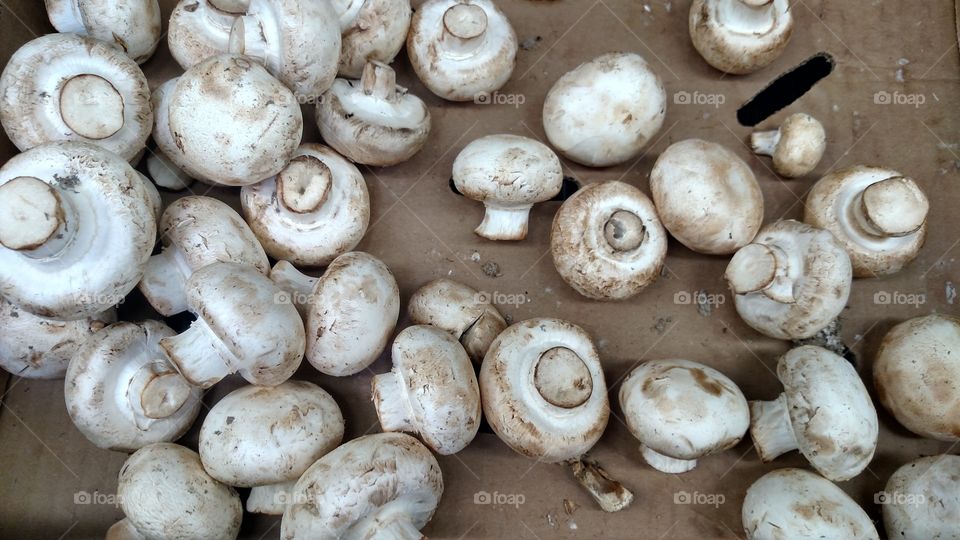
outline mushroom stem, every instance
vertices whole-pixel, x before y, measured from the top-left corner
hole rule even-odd
[[[775,25],[776,19],[774,0],[722,0],[717,3],[717,11],[716,16],[718,23],[740,33],[761,35],[769,30]]]
[[[188,309],[187,299],[185,291],[186,282],[192,272],[181,250],[172,245],[164,248],[159,254],[151,256],[147,263],[139,288],[153,308],[163,316],[171,316],[184,311]]]
[[[197,318],[187,330],[178,335],[160,339],[160,345],[180,373],[192,384],[205,389],[212,386],[234,371],[235,356],[229,351],[202,318]]]
[[[228,45],[228,51],[233,54],[238,54],[248,56],[264,62],[267,57],[267,45],[263,37],[262,26],[256,18],[247,15],[237,16],[233,23],[230,30]],[[246,27],[249,24],[251,27],[249,32]]]
[[[577,480],[593,497],[604,511],[609,512],[619,511],[629,506],[633,499],[633,494],[619,482],[613,479],[597,463],[581,458],[566,462]]]
[[[374,96],[381,99],[387,99],[395,94],[396,90],[396,78],[394,70],[387,65],[381,62],[371,61],[366,64],[362,73],[361,80],[361,86],[365,94]]]
[[[730,262],[725,272],[725,278],[734,294],[747,294],[760,291],[768,297],[782,303],[791,303],[796,302],[793,294],[793,282],[789,274],[790,266],[787,254],[780,248],[774,245],[756,244],[750,244],[738,250]]]
[[[30,258],[39,259],[55,257],[61,253],[76,235],[76,227],[69,227],[77,222],[70,205],[60,194],[56,188],[34,177],[18,177],[0,186],[0,245],[12,250],[18,251]]]
[[[304,214],[314,212],[326,202],[330,194],[333,183],[333,175],[329,167],[316,157],[308,155],[302,155],[294,158],[276,177],[276,186],[279,199],[282,205],[293,213]]]
[[[126,517],[116,523],[108,529],[104,540],[143,540],[145,538]]]
[[[58,2],[46,2],[48,16],[52,25],[56,28],[58,32],[79,34],[84,35],[87,31],[80,10],[80,2],[75,0],[67,2],[62,1]]]
[[[688,460],[674,458],[657,452],[651,449],[647,446],[641,444],[640,448],[642,456],[647,463],[656,470],[666,473],[673,474],[678,474],[687,472],[695,468],[698,463],[696,459]]]
[[[179,191],[187,188],[193,181],[187,174],[178,167],[164,154],[158,149],[156,149],[147,156],[147,170],[154,183],[158,186],[171,191]]]
[[[302,317],[306,322],[307,310],[310,304],[309,298],[318,280],[301,272],[291,263],[281,259],[272,268],[269,275],[270,279],[280,288],[291,295],[292,302]]]
[[[925,222],[929,206],[928,200],[912,179],[896,176],[869,185],[856,196],[849,210],[853,215],[853,222],[864,232],[872,236],[887,237],[902,237],[916,232]]]
[[[126,397],[134,413],[134,419],[138,427],[145,428],[149,426],[152,420],[163,419],[170,417],[180,410],[187,401],[191,393],[191,388],[179,373],[163,360],[157,361],[143,365],[132,377],[126,389]]]
[[[798,445],[789,415],[787,405],[786,395],[782,393],[773,401],[750,401],[751,419],[750,432],[756,449],[762,461],[768,462],[787,452],[797,449]]]
[[[475,229],[475,233],[482,237],[492,240],[522,240],[527,236],[529,213],[532,205],[513,207],[494,206],[488,202],[482,223]]]
[[[442,39],[449,53],[467,55],[471,53],[481,45],[483,41],[482,37],[486,30],[488,22],[486,13],[482,7],[472,4],[458,3],[448,8],[443,17],[444,30]]]
[[[252,513],[272,515],[282,515],[287,507],[293,502],[291,499],[297,479],[290,481],[252,487],[246,503],[246,508],[247,512]]]
[[[777,130],[763,131],[753,132],[750,138],[750,144],[753,152],[760,155],[773,156],[777,146],[781,138],[781,133],[778,128]]]
[[[604,226],[604,236],[610,247],[619,252],[631,251],[641,246],[646,238],[646,230],[641,218],[632,212],[624,210],[619,210],[611,215]]]
[[[403,399],[404,395],[403,382],[395,371],[374,376],[371,384],[372,396],[381,426],[384,431],[399,431],[412,432],[417,431],[414,427],[410,409],[407,401]]]

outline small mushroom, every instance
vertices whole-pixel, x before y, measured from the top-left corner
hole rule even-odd
[[[48,34],[26,43],[13,54],[0,76],[0,120],[8,137],[22,151],[53,141],[78,141],[91,143],[106,149],[131,162],[136,160],[144,148],[153,123],[148,82],[137,63],[109,44],[95,39],[72,34]]]
[[[476,101],[501,88],[509,79],[515,66],[518,43],[514,30],[504,13],[490,0],[426,0],[414,13],[407,39],[407,52],[412,66],[418,77],[429,90],[443,99],[454,101]]]
[[[294,502],[284,511],[280,535],[283,540],[306,539],[318,540],[391,538],[414,539],[424,537],[419,531],[432,517],[443,492],[443,482],[440,466],[429,450],[413,437],[402,433],[381,433],[361,437],[344,444],[321,458],[304,472],[296,484],[292,498]]]
[[[705,365],[686,360],[654,360],[645,362],[631,371],[621,385],[619,397],[626,423],[631,432],[641,443],[642,456],[650,466],[662,472],[675,474],[687,472],[696,467],[699,459],[733,447],[742,439],[749,425],[750,415],[747,401],[735,383],[722,373]]]
[[[431,326],[419,325],[406,328],[395,339],[392,348],[393,367],[390,372],[374,376],[372,380],[373,401],[383,431],[402,431],[418,434],[425,444],[440,455],[455,454],[467,446],[475,437],[480,423],[481,409],[479,388],[473,367],[462,345],[449,333]]]
[[[0,280],[3,296],[13,304],[36,315],[63,320],[76,320],[93,316],[121,302],[140,280],[156,239],[156,223],[150,195],[140,175],[120,157],[92,144],[77,142],[56,142],[42,145],[13,157],[0,170]]]
[[[665,228],[682,244],[695,252],[713,255],[731,254],[752,241],[762,225],[764,208],[762,192],[751,168],[733,152],[718,144],[696,139],[690,139],[672,144],[658,158],[650,175],[650,187],[654,203]]]
[[[880,401],[902,425],[916,434],[943,441],[955,442],[960,440],[960,380],[960,319],[946,315],[931,314],[923,317],[912,318],[893,327],[882,340],[873,366],[875,387]]]
[[[849,257],[831,233],[793,220],[783,220],[768,225],[759,233],[753,242],[737,251],[726,268],[725,277],[735,297],[736,310],[745,322],[760,333],[777,339],[798,340],[811,337],[831,323],[843,310],[849,297],[852,279],[852,270]]]
[[[864,166],[855,166],[829,174],[816,183],[807,197],[804,222],[830,231],[844,247],[850,256],[855,277],[876,277],[896,273],[916,257],[926,238],[929,203],[927,197],[914,180],[889,169]]]
[[[304,327],[295,307],[282,301],[284,294],[276,285],[254,267],[237,263],[217,262],[195,271],[187,281],[186,292],[188,308],[198,317],[187,330],[178,335],[161,339],[160,344],[180,372],[194,385],[209,388],[231,373],[238,373],[252,385],[275,386],[287,380],[299,367],[304,351]]]
[[[257,184],[243,187],[241,191],[241,203],[244,216],[265,250],[273,258],[307,266],[321,266],[329,264],[334,258],[353,249],[361,240],[366,232],[370,217],[370,199],[364,178],[355,166],[332,150],[322,145],[309,143],[301,146],[292,159],[278,175]]]
[[[759,70],[776,60],[785,50],[793,31],[793,20],[788,0],[694,0],[691,6],[689,20],[689,32],[695,48],[709,64],[720,71],[737,75],[748,74]]]
[[[316,106],[316,119],[323,139],[339,152],[356,163],[382,167],[398,164],[409,159],[424,146],[430,131],[431,117],[428,108],[420,98],[407,92],[406,88],[396,85],[395,73],[388,65],[378,62],[371,62],[366,64],[360,81],[338,78]]]
[[[339,65],[339,76],[349,78],[358,78],[367,62],[375,61],[390,64],[402,48],[407,37],[412,15],[410,0],[331,0],[331,4],[338,16],[342,37],[342,44]]]
[[[160,322],[146,321],[142,323],[119,322],[106,327],[87,339],[70,362],[65,379],[65,399],[68,412],[75,426],[98,448],[130,452],[156,442],[169,442],[178,439],[190,428],[197,416],[201,405],[201,391],[186,380],[169,362],[159,344],[161,339],[175,335],[174,331]]]
[[[803,346],[792,349],[779,359],[776,374],[785,389],[774,401],[750,401],[751,417],[750,430],[756,450],[764,462],[768,462],[789,451],[798,449],[821,475],[832,481],[844,481],[859,475],[872,460],[878,441],[878,420],[876,411],[867,390],[853,366],[843,358],[825,349],[815,346]]]
[[[653,204],[639,189],[618,180],[593,184],[579,190],[564,202],[554,218],[550,240],[554,263],[562,278],[579,293],[589,298],[599,300],[620,300],[634,296],[656,280],[661,271],[667,251],[667,237]]]
[[[920,458],[902,466],[889,478],[884,491],[883,520],[888,535],[892,538],[907,540],[944,540],[960,538],[960,456],[944,454]]]
[[[49,20],[58,32],[78,34],[95,38],[109,43],[113,43],[139,64],[146,62],[153,54],[159,44],[161,37],[161,14],[158,0],[44,0]]]
[[[781,176],[788,178],[797,178],[812,172],[820,162],[826,147],[826,136],[823,126],[818,120],[807,114],[798,113],[789,116],[778,129],[769,131],[756,131],[751,135],[750,144],[755,153],[773,157],[773,169]]]
[[[453,163],[452,174],[456,189],[466,197],[483,202],[485,209],[483,221],[474,231],[477,235],[492,240],[523,240],[527,234],[529,213],[533,204],[550,200],[558,194],[562,186],[563,177],[559,158],[545,145],[535,140],[520,136],[503,134],[486,136],[470,142],[459,154]]]
[[[793,468],[784,468],[767,473],[751,485],[746,494],[742,509],[742,523],[748,540],[776,540],[787,538],[799,540],[832,539],[879,540],[879,536],[871,519],[853,499],[833,483],[809,471]]]
[[[547,93],[542,112],[544,130],[551,145],[568,158],[589,167],[606,167],[626,162],[640,153],[661,128],[666,112],[666,94],[661,80],[640,55],[633,53],[608,53],[582,64],[562,76]]]
[[[253,488],[247,500],[247,510],[252,513],[282,514],[294,485],[304,471],[317,460],[341,444],[344,432],[344,420],[338,405],[327,392],[310,382],[289,380],[275,387],[246,386],[232,392],[214,405],[204,419],[199,435],[199,454],[204,468],[213,478],[230,486]]]
[[[186,285],[193,272],[215,262],[233,262],[250,265],[265,276],[269,271],[269,262],[266,254],[254,234],[236,211],[220,200],[203,196],[186,196],[178,199],[169,205],[162,215],[159,225],[159,231],[164,248],[159,254],[151,256],[139,288],[153,308],[163,316],[170,316],[188,310]]]

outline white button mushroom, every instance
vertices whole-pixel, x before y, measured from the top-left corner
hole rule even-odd
[[[773,160],[773,168],[779,175],[788,178],[795,178],[803,176],[813,171],[819,163],[826,149],[826,136],[824,128],[818,120],[807,114],[798,113],[789,116],[778,129],[770,131],[757,131],[752,134],[750,140],[751,147],[756,154],[771,156]]]
[[[896,273],[916,257],[926,238],[929,201],[915,181],[889,169],[864,166],[854,166],[827,175],[814,185],[806,200],[804,222],[830,231],[844,247],[850,256],[855,277],[875,277]]]
[[[195,270],[216,262],[234,262],[252,266],[265,275],[269,272],[269,262],[266,254],[254,234],[236,211],[220,200],[203,196],[187,196],[176,200],[165,209],[159,224],[159,231],[164,248],[159,254],[151,256],[139,288],[153,308],[162,315],[171,316],[187,310],[186,283]]]
[[[888,480],[884,492],[883,519],[887,534],[892,538],[907,540],[954,540],[960,538],[960,456],[946,454],[917,459],[900,467]]]
[[[376,375],[372,381],[373,400],[381,426],[384,431],[403,431],[418,434],[427,446],[442,456],[454,454],[466,447],[475,437],[480,423],[481,409],[479,389],[473,367],[463,347],[448,333],[432,326],[419,325],[406,328],[395,338],[392,348],[393,369],[388,373]]]
[[[639,293],[659,276],[667,252],[667,237],[653,204],[639,189],[618,180],[593,184],[579,190],[564,202],[554,218],[551,234],[551,250],[555,266],[563,279],[579,293],[591,299],[604,300],[617,300],[629,298]]]
[[[293,158],[277,176],[243,188],[241,192],[242,209],[246,220],[270,257],[306,266],[322,266],[357,246],[366,232],[370,217],[370,200],[366,183],[359,170],[351,163],[329,148],[318,144],[304,144],[298,149]]]
[[[410,0],[331,0],[332,5],[339,18],[342,40],[338,74],[342,77],[354,78],[359,77],[367,62],[374,61],[390,64],[403,46],[407,37],[412,15]]]
[[[159,44],[161,37],[161,14],[158,0],[45,0],[46,11],[52,25],[60,32],[86,35],[109,43],[113,43],[138,63],[142,64],[151,57]]]
[[[304,471],[321,457],[340,445],[344,431],[344,420],[338,405],[326,391],[309,382],[289,380],[275,387],[246,386],[232,392],[212,407],[203,422],[199,435],[199,454],[205,470],[216,480],[235,487],[252,487],[247,503],[247,510],[253,513],[282,514],[294,485]]]
[[[768,462],[789,451],[798,449],[821,475],[832,481],[843,481],[855,477],[869,465],[877,446],[879,428],[877,414],[867,390],[853,366],[843,358],[823,348],[814,346],[802,346],[791,350],[778,360],[777,375],[785,390],[773,401],[751,401],[751,422],[750,429],[755,448],[763,461]]]
[[[134,161],[144,148],[153,124],[149,85],[137,63],[107,43],[73,34],[51,34],[31,40],[13,54],[0,76],[0,122],[11,141],[22,151],[53,141],[79,141],[93,143],[110,151],[129,161]]]
[[[149,192],[139,174],[126,162],[116,155],[91,144],[76,142],[47,143],[15,156],[0,169],[0,292],[12,303],[37,315],[64,320],[75,320],[95,315],[121,302],[140,280],[156,239],[156,224]]]
[[[393,165],[408,160],[422,148],[430,132],[431,116],[425,103],[415,95],[407,93],[407,89],[396,84],[395,73],[388,65],[377,62],[366,63],[361,79],[357,81],[338,78],[317,104],[316,119],[323,139],[339,152],[356,163],[382,167]]]
[[[735,296],[736,309],[742,319],[754,329],[770,337],[787,340],[797,340],[811,337],[831,323],[843,310],[849,297],[852,279],[852,270],[849,257],[831,233],[791,220],[783,220],[766,226],[757,236],[754,242],[740,249],[731,260],[725,272],[725,278]]]
[[[960,441],[960,405],[960,319],[950,316],[933,314],[908,320],[897,325],[886,334],[879,348],[873,367],[875,386],[880,401],[906,429],[923,436],[950,442]]]
[[[563,177],[559,158],[545,145],[533,139],[512,135],[503,134],[486,136],[470,142],[457,156],[452,166],[452,176],[456,189],[466,197],[483,202],[485,209],[484,221],[474,230],[477,235],[492,240],[521,240],[526,237],[530,210],[533,204],[550,200],[558,194],[562,186]]]
[[[201,390],[184,379],[169,362],[159,343],[162,338],[173,336],[175,332],[163,324],[155,321],[139,323],[120,322],[100,330],[84,343],[70,362],[65,379],[65,399],[68,412],[75,425],[96,447],[131,452],[154,442],[168,442],[178,439],[190,428],[200,409]]]
[[[686,247],[699,253],[718,255],[730,254],[752,241],[762,225],[764,208],[762,192],[751,168],[733,152],[719,144],[696,139],[691,139],[672,144],[658,158],[650,175],[650,187],[654,203],[665,228]]]
[[[515,66],[518,43],[514,30],[504,13],[490,0],[426,0],[414,13],[407,39],[407,52],[412,66],[418,77],[430,91],[442,98],[454,101],[478,100],[501,88],[509,79]]]
[[[753,483],[747,491],[742,508],[742,522],[748,540],[773,540],[788,539],[797,540],[836,539],[879,540],[879,536],[872,521],[863,509],[835,484],[813,473],[801,469],[785,468],[768,473]]]
[[[622,383],[619,398],[627,425],[633,435],[640,440],[642,456],[651,467],[666,473],[685,473],[696,467],[698,459],[734,447],[745,434],[749,425],[750,415],[747,401],[735,383],[719,371],[699,363],[686,360],[655,360],[645,362],[631,371]]]
[[[440,466],[429,450],[413,437],[402,433],[382,433],[364,436],[344,444],[326,455],[311,466],[296,483],[291,505],[286,508],[281,524],[281,538],[285,540],[303,539],[316,540],[392,538],[415,539],[424,537],[418,532],[432,517],[443,492],[443,482]]]
[[[689,32],[695,48],[710,65],[721,71],[738,75],[752,73],[770,64],[782,54],[788,44],[793,28],[793,20],[788,0],[694,0],[691,6],[689,18]]]
[[[175,164],[158,148],[149,152],[146,158],[146,168],[149,176],[153,181],[155,185],[164,189],[172,191],[180,191],[188,188],[194,181]]]
[[[546,96],[542,112],[544,129],[550,142],[561,154],[581,164],[593,167],[605,167],[625,162],[636,156],[661,128],[666,112],[666,94],[661,80],[640,55],[632,53],[608,53],[600,56],[564,74],[551,88]]]

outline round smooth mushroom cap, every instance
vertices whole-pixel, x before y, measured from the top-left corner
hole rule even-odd
[[[713,255],[729,254],[753,241],[762,224],[764,208],[762,192],[751,168],[733,152],[718,144],[696,139],[691,139],[672,144],[658,158],[650,175],[650,188],[657,211],[664,226],[678,241],[695,252]]]
[[[403,47],[407,37],[413,11],[409,0],[330,0],[335,10],[340,17],[340,26],[342,34],[342,42],[339,65],[339,73],[340,77],[358,78],[367,62],[376,61],[387,64],[391,63]]]
[[[724,72],[737,75],[752,73],[770,64],[782,54],[788,43],[793,31],[793,20],[788,0],[694,0],[691,5],[689,19],[689,31],[693,44],[702,57],[715,68]]]
[[[960,470],[960,456],[946,454],[917,459],[900,467],[889,479],[884,490],[883,521],[888,535],[892,538],[907,540],[943,540],[960,538]]]
[[[667,251],[667,236],[653,204],[639,189],[618,180],[593,184],[579,190],[564,202],[554,217],[550,240],[554,263],[563,280],[583,296],[598,300],[619,300],[635,296],[659,277]]]
[[[142,64],[150,58],[159,44],[161,36],[161,14],[158,0],[45,0],[46,10],[51,23],[59,32],[87,35],[106,42],[112,42],[138,63]]]
[[[789,115],[777,130],[756,132],[751,136],[751,147],[755,153],[773,156],[773,169],[782,177],[795,178],[803,176],[814,170],[819,163],[826,149],[826,135],[822,124],[810,115],[799,113]]]
[[[953,442],[960,440],[960,351],[960,319],[951,316],[934,314],[907,320],[892,328],[881,342],[873,367],[875,385],[880,402],[901,424],[914,433],[934,439]]]
[[[581,164],[593,167],[605,167],[623,163],[633,158],[645,147],[661,128],[666,112],[666,94],[661,80],[640,55],[633,53],[608,53],[582,64],[562,76],[547,93],[542,111],[544,130],[552,146],[565,156]]]

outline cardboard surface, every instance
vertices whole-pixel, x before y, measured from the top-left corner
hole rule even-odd
[[[409,162],[387,169],[363,169],[373,200],[371,228],[359,248],[382,258],[397,276],[404,304],[417,286],[445,275],[487,292],[523,301],[499,307],[514,321],[537,316],[559,317],[583,326],[595,339],[603,360],[613,411],[608,429],[591,455],[635,494],[633,506],[617,514],[603,514],[562,465],[539,464],[513,453],[489,431],[458,455],[440,458],[446,488],[438,513],[423,532],[431,538],[742,538],[740,507],[746,488],[759,476],[778,467],[807,465],[796,452],[763,466],[747,438],[732,450],[702,460],[698,469],[680,476],[657,473],[641,461],[637,445],[620,419],[617,383],[639,360],[684,357],[711,365],[729,375],[750,399],[771,399],[781,391],[772,368],[789,344],[760,336],[738,319],[722,279],[727,258],[696,255],[671,240],[664,277],[632,300],[613,304],[587,301],[564,284],[555,271],[547,248],[550,224],[559,202],[536,205],[526,241],[494,244],[471,233],[482,217],[482,205],[453,194],[447,187],[452,161],[461,148],[478,136],[504,132],[544,139],[539,115],[546,90],[562,73],[604,52],[624,49],[642,54],[663,79],[669,100],[665,126],[640,159],[615,168],[591,170],[564,160],[564,173],[586,183],[620,178],[648,192],[647,177],[656,157],[671,143],[694,136],[724,144],[753,166],[767,204],[764,222],[801,217],[801,199],[816,179],[829,170],[860,163],[888,166],[915,178],[931,197],[931,222],[928,242],[916,262],[890,278],[855,281],[848,308],[842,316],[844,342],[855,352],[858,370],[869,379],[872,356],[885,331],[901,320],[931,312],[960,313],[960,300],[948,296],[949,282],[960,285],[957,209],[960,204],[960,118],[960,74],[954,6],[952,1],[899,2],[795,0],[796,31],[787,52],[769,68],[745,77],[723,76],[700,59],[687,36],[687,0],[513,0],[500,2],[524,44],[512,79],[500,92],[504,104],[449,104],[429,94],[415,78],[403,53],[397,61],[398,81],[429,103],[434,128],[426,148]],[[0,538],[97,538],[123,513],[111,504],[124,454],[95,449],[71,424],[63,404],[62,382],[8,379],[0,422]],[[803,180],[781,181],[771,171],[769,161],[752,156],[744,142],[751,130],[736,124],[736,109],[777,76],[822,50],[834,55],[836,70],[797,102],[760,126],[772,126],[791,112],[809,112],[824,122],[830,141],[818,171]],[[856,479],[841,484],[877,521],[881,515],[873,497],[896,467],[919,456],[958,451],[956,446],[911,436],[882,411],[880,445],[871,466]],[[369,378],[390,368],[386,354],[365,373],[341,380],[322,376],[305,363],[296,377],[318,382],[336,398],[347,419],[347,438],[380,430],[369,397]],[[51,32],[40,2],[29,0],[0,1],[0,61],[33,36]],[[144,68],[153,87],[179,72],[164,46]],[[246,515],[242,538],[276,538],[279,533],[279,519]],[[707,315],[682,299],[699,289],[727,300]],[[883,304],[883,295],[923,295],[922,305]],[[231,378],[207,393],[208,406],[242,383]],[[306,141],[319,141],[311,107],[305,107]],[[237,205],[237,190],[215,189],[211,193]],[[921,106],[898,105],[899,96],[923,96]],[[180,443],[195,448],[198,423]],[[15,149],[0,136],[0,156],[10,157]],[[135,294],[122,312],[140,313]],[[484,492],[502,504],[476,504]],[[681,92],[694,98],[686,105],[673,98]],[[570,515],[564,510],[565,498],[577,507]],[[163,1],[165,19],[175,2]]]

